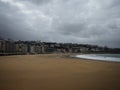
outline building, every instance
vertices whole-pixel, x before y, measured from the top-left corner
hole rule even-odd
[[[27,54],[28,50],[28,48],[27,44],[21,43],[16,43],[15,46],[15,50],[17,54]]]
[[[75,53],[80,53],[80,47],[72,47],[72,52]]]
[[[85,47],[80,47],[80,52],[84,53],[89,51],[89,48]]]
[[[1,51],[2,53],[6,53],[6,41],[4,40],[2,41],[1,42]]]
[[[40,54],[41,52],[41,46],[37,45],[36,45],[34,49],[35,49],[35,52],[36,54]]]
[[[13,54],[15,51],[15,46],[14,41],[10,40],[7,40],[6,43],[6,52],[10,54]]]
[[[0,40],[0,53],[2,53],[2,40]]]

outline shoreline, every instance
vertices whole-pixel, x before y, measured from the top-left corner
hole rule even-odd
[[[86,60],[91,61],[101,62],[114,63],[120,63],[120,61],[110,61],[104,60],[92,59],[88,58],[76,57],[76,55],[88,55],[86,54],[72,54],[64,56],[67,58],[70,58],[78,60],[84,60],[88,61]]]
[[[112,57],[103,56],[99,56],[99,53],[98,55],[96,54],[82,54],[84,55],[80,54],[82,55],[73,55],[70,57],[75,58],[87,60],[99,61],[112,62],[120,63],[120,58]],[[92,55],[93,55],[93,56],[92,57]],[[97,55],[97,56],[96,57],[96,55]]]

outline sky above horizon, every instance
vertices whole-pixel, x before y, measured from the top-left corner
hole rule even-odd
[[[120,47],[120,0],[0,0],[0,36],[4,38],[10,38],[16,40],[38,40],[45,41],[58,42],[73,43],[88,44],[92,44],[105,46],[114,47]]]

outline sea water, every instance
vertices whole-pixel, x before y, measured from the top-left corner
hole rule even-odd
[[[83,55],[76,55],[75,57],[79,58],[88,59],[96,60],[107,61],[120,62],[120,54],[85,54]]]

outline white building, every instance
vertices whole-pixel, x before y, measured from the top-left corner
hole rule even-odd
[[[30,52],[31,54],[35,54],[35,45],[31,45],[30,48]]]
[[[83,52],[88,52],[89,49],[85,47],[80,47],[80,51]]]

